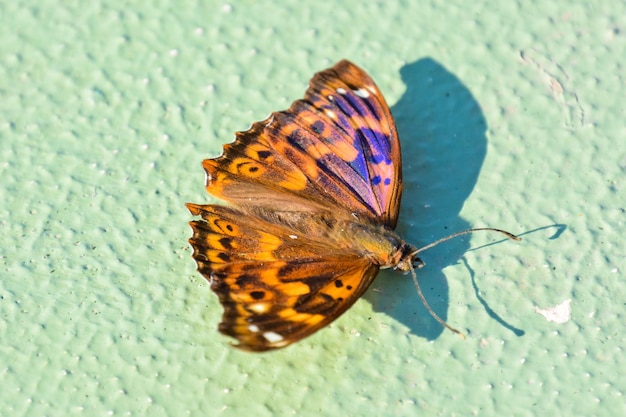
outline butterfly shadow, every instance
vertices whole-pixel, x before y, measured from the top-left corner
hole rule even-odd
[[[479,105],[467,87],[455,76],[434,60],[426,58],[404,66],[399,72],[406,86],[406,92],[391,109],[397,125],[402,149],[404,187],[398,233],[407,241],[418,248],[450,233],[470,228],[470,224],[459,216],[461,208],[475,186],[487,149],[486,122]],[[365,296],[372,304],[375,310],[385,312],[408,327],[412,333],[430,340],[437,338],[444,330],[429,314],[419,300],[410,277],[383,271]],[[423,292],[435,313],[446,321],[449,302],[449,287],[442,271],[447,265],[455,264],[469,248],[468,239],[459,238],[429,250],[420,255],[427,265],[416,272]],[[465,324],[454,322],[456,326]]]

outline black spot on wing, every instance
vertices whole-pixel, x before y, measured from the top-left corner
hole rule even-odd
[[[260,300],[264,298],[265,294],[265,292],[263,291],[254,291],[250,292],[250,294],[251,297],[256,300]]]
[[[233,249],[232,242],[231,238],[227,237],[223,237],[218,240],[223,249]]]

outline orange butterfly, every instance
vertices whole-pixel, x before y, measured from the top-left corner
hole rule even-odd
[[[364,71],[346,59],[317,74],[312,79],[303,99],[295,101],[288,110],[273,113],[263,121],[254,123],[248,131],[236,133],[236,141],[225,146],[222,156],[202,161],[207,176],[206,189],[211,195],[228,202],[231,206],[186,204],[189,210],[203,219],[189,222],[194,232],[190,241],[199,271],[209,282],[224,308],[219,331],[238,340],[237,348],[253,351],[264,351],[283,347],[310,335],[340,316],[366,291],[381,268],[393,268],[407,273],[424,265],[417,254],[431,245],[419,250],[407,243],[394,232],[398,217],[402,188],[401,158],[399,140],[391,113],[379,89]],[[413,277],[423,302],[428,306],[422,295],[413,271]],[[434,317],[445,326],[449,327],[429,309]]]

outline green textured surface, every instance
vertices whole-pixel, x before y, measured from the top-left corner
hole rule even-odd
[[[27,5],[3,0],[0,4],[0,266],[0,408],[5,416],[142,415],[156,416],[387,415],[503,416],[544,415],[626,415],[624,270],[626,266],[624,175],[626,164],[624,69],[626,65],[625,2],[480,2],[475,6],[460,2],[271,2],[83,2],[41,1]],[[196,270],[186,241],[190,234],[184,202],[206,202],[200,160],[217,155],[234,132],[301,97],[311,75],[345,56],[368,70],[386,96],[397,119],[404,153],[405,190],[399,232],[417,246],[466,226],[494,226],[525,234],[522,243],[505,242],[471,251],[500,238],[482,235],[449,242],[424,254],[428,266],[418,273],[432,307],[452,324],[470,331],[466,341],[440,329],[424,311],[409,279],[383,272],[365,297],[333,325],[301,343],[273,354],[255,355],[234,351],[215,329],[222,313],[218,302]],[[534,311],[571,301],[571,319],[565,323],[550,322]]]

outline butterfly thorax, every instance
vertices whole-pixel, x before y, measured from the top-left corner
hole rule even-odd
[[[342,220],[334,222],[325,222],[324,225],[328,227],[325,238],[330,238],[344,249],[357,252],[359,256],[364,257],[382,269],[393,268],[405,272],[410,270],[411,266],[419,268],[424,264],[416,255],[416,248],[406,242],[394,231],[385,225],[369,222],[354,215],[354,220]]]

